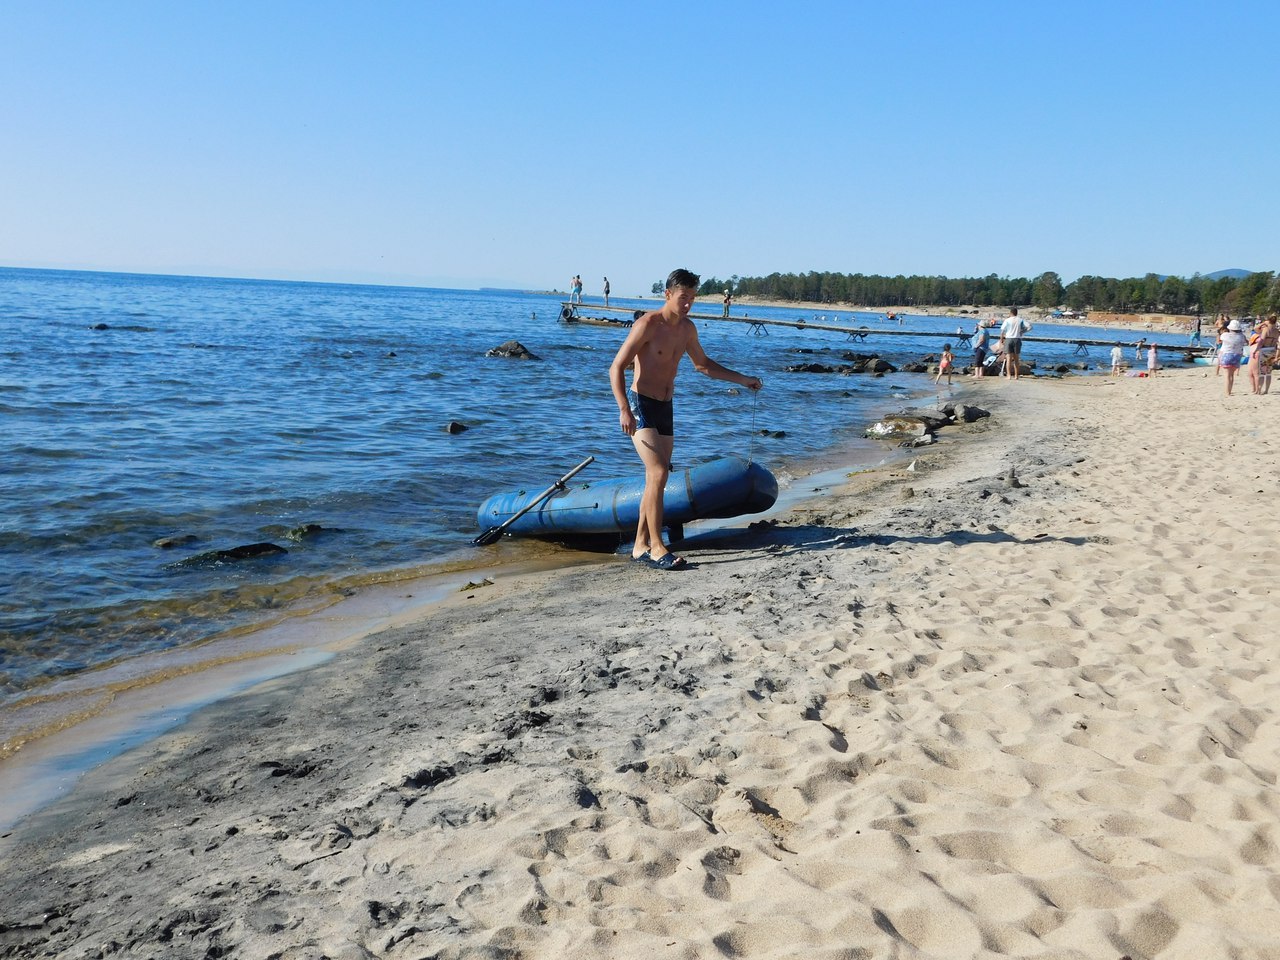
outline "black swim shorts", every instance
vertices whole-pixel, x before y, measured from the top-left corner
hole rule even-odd
[[[628,390],[628,397],[630,408],[637,422],[636,430],[654,428],[660,436],[673,436],[674,431],[673,402],[669,400],[659,400],[638,394],[633,390]]]

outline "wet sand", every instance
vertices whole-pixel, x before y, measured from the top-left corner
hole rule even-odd
[[[1266,430],[1280,397],[1224,396],[1211,370],[1196,367],[1153,378],[957,381],[955,399],[991,409],[993,417],[946,431],[911,462],[854,475],[845,486],[753,530],[704,539],[686,552],[695,569],[666,574],[619,559],[575,569],[534,572],[449,597],[412,621],[377,633],[320,664],[202,709],[181,726],[102,765],[68,797],[18,825],[0,847],[0,956],[579,958],[1127,957],[1280,957],[1278,693],[1271,568],[1280,557],[1273,523],[1258,520],[1280,462],[1280,443]]]

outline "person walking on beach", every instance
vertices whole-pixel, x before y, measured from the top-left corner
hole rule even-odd
[[[1148,347],[1147,362],[1147,369],[1148,377],[1155,377],[1159,366],[1158,361],[1157,346],[1154,342]]]
[[[1228,330],[1230,322],[1228,316],[1224,313],[1220,313],[1215,323],[1215,333],[1216,337],[1215,346],[1215,376],[1220,376],[1222,368],[1221,364],[1219,360],[1221,353],[1223,336]]]
[[[1240,366],[1246,344],[1245,336],[1241,331],[1240,321],[1232,319],[1229,323],[1226,330],[1221,337],[1218,358],[1219,369],[1226,371],[1226,395],[1231,397],[1236,372]]]
[[[947,378],[949,387],[951,386],[954,361],[954,356],[951,351],[951,347],[950,343],[946,343],[943,348],[938,367],[938,372],[935,378],[935,386],[939,383],[944,374]]]
[[[1030,324],[1018,316],[1018,310],[1016,306],[1010,308],[1010,312],[1001,325],[1001,334],[1004,344],[1004,359],[1007,375],[1013,379],[1018,379],[1020,375],[1020,366],[1021,344],[1023,335],[1031,329]]]
[[[1112,347],[1110,355],[1111,359],[1111,371],[1113,376],[1118,376],[1122,373],[1123,353],[1122,346],[1118,343]]]
[[[622,431],[631,438],[645,468],[645,482],[632,558],[663,570],[676,570],[689,566],[684,558],[675,555],[662,541],[664,490],[670,473],[674,439],[673,394],[680,361],[687,353],[695,370],[717,380],[733,382],[757,392],[764,386],[761,379],[733,371],[707,356],[700,343],[695,324],[688,318],[701,278],[685,269],[676,269],[666,279],[663,306],[636,319],[610,367],[610,385],[619,409],[619,421]],[[625,379],[626,370],[634,367],[629,391]]]
[[[975,327],[974,334],[974,368],[972,376],[976,378],[984,378],[984,365],[988,351],[989,339],[989,333],[984,322],[979,320]]]
[[[610,284],[607,276],[603,278],[603,288],[604,304],[607,308],[608,304],[609,306]]]

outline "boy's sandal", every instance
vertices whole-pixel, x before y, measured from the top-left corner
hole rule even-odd
[[[650,556],[646,556],[645,561],[648,565],[666,571],[680,570],[688,567],[689,565],[686,559],[669,552],[656,560]]]

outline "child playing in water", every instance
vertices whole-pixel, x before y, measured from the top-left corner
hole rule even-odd
[[[1147,357],[1147,370],[1149,378],[1155,376],[1158,368],[1157,346],[1153,342],[1149,347]]]
[[[1118,376],[1122,373],[1121,369],[1123,360],[1123,351],[1121,346],[1118,344],[1111,349],[1111,371],[1113,376]]]
[[[935,379],[935,385],[939,382],[945,373],[948,383],[951,387],[954,357],[951,351],[951,345],[948,343],[944,345],[940,360],[938,367],[938,373]]]

